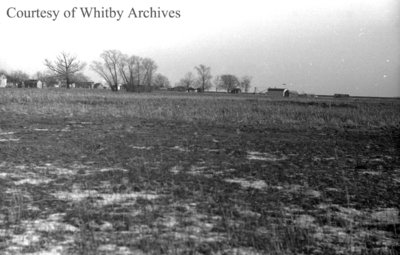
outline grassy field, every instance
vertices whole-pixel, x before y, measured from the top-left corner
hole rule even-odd
[[[301,98],[273,99],[258,95],[245,95],[169,93],[133,94],[86,90],[44,90],[0,89],[0,254],[398,254],[400,230],[400,99],[335,99]]]

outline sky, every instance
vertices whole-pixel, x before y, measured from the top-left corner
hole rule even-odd
[[[90,69],[91,62],[98,59],[103,50],[116,49],[126,54],[152,58],[158,64],[158,72],[167,76],[173,86],[188,72],[196,73],[194,67],[203,64],[210,67],[212,76],[231,74],[241,77],[247,75],[252,77],[252,91],[257,88],[258,93],[270,87],[283,87],[300,92],[315,94],[326,94],[343,93],[362,96],[400,97],[400,2],[396,0],[233,0],[138,0],[134,1],[120,0],[62,0],[35,0],[1,0],[0,5],[0,69],[13,70],[22,70],[32,75],[36,72],[45,70],[44,59],[54,59],[61,52],[69,52],[88,64],[84,72],[95,81],[101,81]],[[92,7],[123,11],[121,18],[83,18],[79,8]],[[151,9],[179,12],[180,18],[127,18],[133,7],[136,12]],[[36,10],[59,11],[57,18],[17,18],[17,11]],[[74,18],[64,18],[64,12],[70,13],[77,6]]]

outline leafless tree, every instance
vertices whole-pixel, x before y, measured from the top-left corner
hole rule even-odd
[[[73,56],[68,53],[63,52],[53,61],[51,61],[47,59],[45,61],[45,66],[52,72],[57,76],[64,80],[66,83],[67,88],[69,88],[71,79],[74,74],[83,70],[86,64],[79,61],[78,61],[76,56]]]
[[[140,65],[137,64],[141,62],[141,58],[137,56],[134,56],[122,55],[119,65],[119,70],[122,80],[122,82],[128,86],[128,90],[136,84],[140,84]],[[137,67],[137,66],[139,66],[139,71]]]
[[[149,58],[140,58],[142,57],[132,55],[132,56],[123,55],[119,64],[119,69],[123,82],[128,86],[128,92],[134,86],[152,86],[154,77],[153,77],[156,70],[157,66],[153,60]]]
[[[124,56],[120,51],[116,50],[105,50],[100,56],[103,61],[94,61],[91,66],[91,69],[94,71],[106,81],[112,91],[118,91],[118,84],[121,78],[120,77],[121,62]]]
[[[216,91],[218,91],[219,87],[220,89],[221,79],[219,75],[218,75],[214,77],[213,82],[213,83],[215,87]]]
[[[144,58],[142,62],[142,63],[144,70],[144,75],[143,84],[147,86],[151,86],[152,85],[153,75],[156,71],[158,67],[157,66],[153,59],[148,58]]]
[[[85,75],[85,74],[81,72],[77,72],[79,73],[76,73],[72,76],[71,81],[71,82],[75,83],[90,82],[90,78]]]
[[[243,89],[246,93],[249,92],[249,91],[251,84],[252,77],[248,76],[245,76],[241,77],[239,86]]]
[[[19,86],[23,84],[23,82],[29,79],[29,75],[23,71],[17,70],[18,71],[13,71],[8,74],[8,81],[15,84]]]
[[[154,76],[152,86],[156,88],[168,88],[170,87],[170,83],[167,77],[159,73]]]
[[[53,87],[57,84],[59,80],[58,80],[57,76],[54,76],[53,72],[52,72],[48,70],[42,72],[40,71],[36,72],[34,76],[37,79],[41,81],[45,84],[46,87]]]
[[[124,83],[128,91],[135,91],[134,87],[144,85],[151,87],[153,80],[153,76],[157,68],[157,66],[153,60],[149,58],[144,58],[133,55],[129,56],[117,50],[106,50],[100,56],[103,61],[94,61],[91,68],[105,80],[112,90],[117,91],[119,82]]]
[[[186,88],[187,89],[189,89],[189,87],[193,87],[195,83],[196,82],[195,77],[192,72],[187,72],[189,73],[186,73],[184,77],[179,81],[178,86],[182,86]]]
[[[234,75],[230,74],[223,74],[225,75],[221,75],[219,80],[219,84],[216,85],[219,87],[219,88],[227,90],[227,92],[229,92],[233,89],[238,87],[240,83],[239,82],[238,78]]]
[[[197,71],[199,78],[198,76],[199,85],[202,89],[202,91],[206,91],[205,90],[210,88],[212,85],[210,81],[212,77],[211,72],[211,68],[201,64],[201,65],[195,67],[196,72]]]

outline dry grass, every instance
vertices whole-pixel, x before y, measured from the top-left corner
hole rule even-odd
[[[61,89],[57,90],[3,89],[0,94],[0,111],[11,112],[18,114],[59,116],[72,117],[135,117],[147,119],[154,119],[193,122],[245,124],[256,124],[273,126],[281,128],[285,126],[306,128],[331,127],[341,128],[346,127],[362,128],[392,126],[400,123],[400,116],[399,112],[400,100],[380,100],[356,99],[337,100],[331,99],[309,99],[305,98],[291,99],[271,99],[261,95],[253,95],[233,96],[222,94],[213,94],[193,95],[185,93],[163,93],[141,94],[115,93],[108,91],[76,89],[67,90]]]
[[[89,90],[46,90],[0,89],[0,254],[329,254],[397,254],[400,248],[399,239],[400,162],[399,153],[399,100],[335,99],[272,99],[259,95],[197,94],[175,93],[129,94]]]

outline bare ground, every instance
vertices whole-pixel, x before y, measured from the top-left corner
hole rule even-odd
[[[400,250],[399,238],[400,226],[399,214],[400,188],[399,129],[297,129],[227,124],[223,125],[125,118],[56,118],[9,114],[1,114],[0,123],[0,254],[300,254],[398,254]]]

